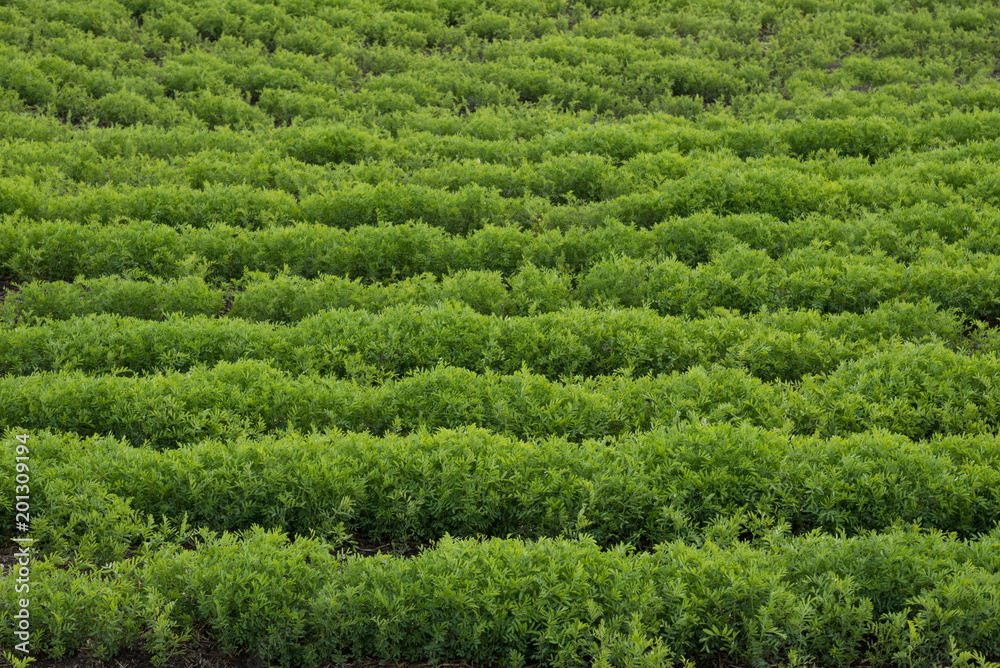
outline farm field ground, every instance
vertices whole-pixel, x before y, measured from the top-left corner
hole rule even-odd
[[[1000,642],[1000,6],[978,0],[0,0],[0,581],[1,663],[17,666],[249,666],[686,667],[999,668]]]

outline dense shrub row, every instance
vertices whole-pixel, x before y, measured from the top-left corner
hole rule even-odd
[[[441,160],[473,161],[455,166],[459,171],[474,168],[475,159],[512,168],[553,158],[589,154],[617,167],[642,154],[727,150],[743,158],[776,155],[806,156],[827,153],[868,158],[901,157],[889,149],[918,151],[948,147],[945,156],[969,142],[985,142],[986,149],[997,136],[995,113],[1000,106],[1000,95],[992,84],[956,87],[953,82],[885,85],[870,92],[858,92],[834,85],[828,92],[802,82],[794,92],[746,97],[732,102],[738,118],[716,107],[689,104],[692,119],[661,112],[620,118],[584,111],[568,114],[547,105],[488,106],[474,110],[416,109],[382,115],[374,106],[343,115],[335,103],[325,103],[321,112],[295,121],[291,127],[213,128],[136,125],[125,127],[68,126],[49,115],[29,115],[0,108],[0,138],[9,152],[31,160],[4,160],[9,173],[54,176],[60,173],[77,182],[95,184],[141,176],[159,182],[172,182],[182,175],[193,186],[219,180],[227,182],[234,173],[261,185],[294,191],[343,173],[365,174],[364,163],[385,160],[409,170],[435,166],[448,173]],[[837,160],[827,154],[826,160],[855,169],[873,169],[868,161]],[[224,158],[238,154],[245,163],[221,169]],[[918,155],[903,159],[907,164],[924,158]],[[332,111],[335,118],[317,118]]]
[[[422,223],[356,227],[349,230],[303,224],[281,229],[251,230],[221,226],[178,230],[168,226],[142,222],[96,225],[67,221],[33,223],[13,215],[0,221],[0,271],[15,282],[69,280],[81,275],[91,278],[132,272],[153,278],[174,279],[197,267],[211,281],[236,280],[248,271],[283,272],[309,279],[324,274],[387,281],[431,272],[438,276],[458,270],[498,271],[508,276],[527,264],[582,273],[610,255],[652,261],[670,256],[693,267],[740,241],[775,258],[817,242],[828,243],[833,251],[861,254],[877,247],[901,261],[912,261],[931,250],[997,254],[1000,216],[995,208],[921,204],[884,214],[848,219],[813,216],[786,223],[765,215],[699,215],[670,219],[645,229],[610,220],[595,228],[572,227],[563,231],[532,232],[508,227],[489,226],[465,236],[454,236]],[[953,249],[944,240],[955,240]]]
[[[576,305],[587,307],[646,307],[664,315],[696,315],[717,307],[746,313],[783,309],[814,309],[824,313],[862,313],[894,300],[918,302],[928,298],[944,308],[959,310],[968,319],[993,319],[1000,315],[1000,260],[996,254],[963,251],[954,248],[922,252],[912,263],[900,263],[880,251],[865,255],[842,254],[814,244],[775,259],[761,251],[739,244],[714,254],[711,261],[692,268],[674,259],[651,261],[620,256],[599,261],[578,276],[562,268],[541,268],[528,264],[506,279],[500,272],[462,270],[443,276],[440,281],[431,273],[413,276],[398,282],[366,284],[361,280],[327,275],[311,280],[289,275],[271,276],[253,271],[233,287],[234,292],[211,287],[204,281],[205,265],[194,265],[184,278],[140,280],[115,275],[71,283],[33,281],[7,293],[0,310],[0,319],[9,323],[71,318],[92,313],[112,313],[146,319],[161,319],[173,311],[187,315],[214,314],[261,321],[294,322],[329,309],[346,308],[375,311],[402,304],[436,304],[449,300],[461,302],[479,313],[495,315],[528,315],[555,311]]]
[[[374,370],[390,378],[442,363],[479,372],[490,370],[509,374],[524,368],[547,377],[608,375],[624,367],[639,375],[683,370],[696,365],[740,366],[762,380],[794,380],[806,373],[819,374],[878,349],[885,341],[938,339],[946,342],[957,341],[963,329],[953,314],[940,312],[932,304],[887,303],[871,313],[824,316],[807,310],[743,316],[725,311],[694,320],[681,317],[662,317],[646,310],[602,310],[570,309],[527,317],[502,318],[482,315],[459,303],[425,307],[406,304],[387,308],[377,314],[351,310],[326,311],[289,327],[194,316],[156,322],[116,316],[92,316],[0,331],[0,375],[24,375],[40,371],[78,370],[93,374],[177,370],[243,359],[266,360],[274,368],[293,373],[314,372],[352,378]]]
[[[992,353],[971,356],[951,351],[937,343],[919,345],[906,342],[884,347],[822,376],[806,375],[799,383],[765,383],[740,369],[695,367],[685,372],[633,378],[626,373],[559,383],[522,370],[508,376],[443,366],[384,383],[379,369],[366,369],[350,382],[313,375],[292,376],[259,361],[222,362],[212,369],[197,369],[184,373],[160,373],[139,378],[90,377],[78,372],[45,373],[0,379],[0,399],[5,407],[0,426],[110,434],[159,448],[202,438],[271,432],[283,429],[335,428],[381,433],[475,424],[520,438],[555,435],[578,441],[696,420],[712,423],[741,422],[803,434],[839,435],[881,428],[916,439],[938,434],[995,433],[1000,422],[1000,398],[994,380],[1000,373],[1000,360]]]
[[[219,183],[206,176],[150,179],[127,165],[110,178],[110,169],[96,166],[102,176],[99,184],[78,183],[66,177],[55,178],[44,164],[33,168],[38,174],[14,174],[0,178],[0,214],[20,213],[30,220],[90,220],[110,223],[124,217],[168,225],[188,225],[198,228],[218,224],[257,229],[303,222],[347,229],[358,226],[421,221],[454,234],[465,234],[492,224],[522,228],[565,228],[580,225],[594,227],[611,217],[646,228],[672,217],[698,213],[763,214],[788,222],[809,214],[839,217],[929,204],[945,207],[974,208],[1000,205],[997,140],[887,159],[873,166],[861,158],[822,156],[810,161],[782,155],[743,159],[729,151],[691,153],[687,157],[673,150],[639,154],[617,168],[600,156],[572,154],[514,168],[485,163],[478,157],[464,163],[446,155],[442,166],[410,171],[391,161],[370,162],[344,171],[341,177],[286,189],[235,174]],[[975,230],[951,231],[950,239],[960,238]],[[256,156],[249,164],[272,164],[263,156]],[[242,156],[218,156],[220,164]],[[279,180],[291,183],[301,180],[288,175]]]
[[[502,117],[476,116],[479,124],[496,124],[496,133],[480,127],[474,136],[465,135],[468,121],[456,119],[450,132],[439,126],[399,135],[344,125],[310,125],[252,133],[195,133],[170,148],[157,146],[176,133],[146,129],[127,131],[90,130],[62,137],[33,137],[26,127],[0,136],[5,155],[2,162],[9,207],[30,202],[27,193],[18,194],[19,179],[58,195],[87,192],[110,184],[151,187],[175,186],[197,194],[212,186],[242,184],[297,197],[362,182],[375,186],[384,181],[451,191],[470,184],[496,189],[506,197],[536,196],[554,203],[607,201],[636,190],[654,189],[665,182],[703,176],[723,166],[738,173],[741,168],[776,169],[776,177],[805,179],[824,169],[830,181],[856,191],[858,179],[887,179],[906,182],[933,175],[964,196],[976,197],[992,192],[976,188],[968,166],[954,164],[957,157],[977,162],[979,170],[995,171],[987,157],[994,155],[1000,112],[975,109],[920,120],[824,119],[779,119],[747,123],[724,117],[700,124],[661,114],[608,128],[608,120],[567,128],[549,115],[540,115],[528,137],[507,138]],[[41,202],[29,213],[49,217],[69,203],[48,206]],[[879,151],[876,144],[887,134],[893,142]],[[107,193],[102,198],[106,209],[117,202]]]
[[[920,443],[884,432],[867,432],[829,439],[788,435],[744,426],[687,424],[674,428],[618,438],[578,443],[559,438],[523,442],[475,428],[383,437],[352,433],[206,441],[160,452],[110,439],[36,435],[33,451],[37,462],[32,501],[37,549],[69,555],[90,549],[87,558],[102,562],[120,558],[147,535],[147,516],[182,518],[195,527],[235,531],[258,525],[304,535],[314,533],[330,540],[350,538],[370,544],[422,544],[445,536],[553,537],[584,531],[605,547],[624,542],[643,549],[672,538],[697,542],[710,525],[748,513],[786,521],[794,534],[814,531],[857,533],[910,521],[967,537],[993,530],[1000,515],[1000,444],[995,435],[948,437]],[[13,513],[13,472],[3,501]]]
[[[147,548],[142,559],[123,560],[98,570],[57,559],[39,562],[32,571],[33,594],[44,602],[32,616],[38,647],[57,658],[84,647],[100,658],[139,642],[162,661],[176,652],[194,628],[206,629],[229,653],[248,649],[281,666],[310,666],[372,655],[395,660],[459,660],[520,667],[532,663],[559,666],[659,666],[699,658],[728,658],[757,666],[791,660],[820,666],[979,665],[999,652],[1000,538],[995,531],[972,542],[906,528],[848,538],[812,534],[796,538],[766,523],[734,521],[718,523],[701,546],[667,542],[643,554],[623,545],[604,551],[589,538],[528,541],[507,539],[461,540],[446,538],[414,558],[337,556],[325,542],[254,529],[243,535],[202,535],[193,550]],[[16,598],[12,585],[3,587],[5,625]],[[752,543],[740,543],[737,536],[749,525],[761,537]],[[11,585],[14,572],[3,577]]]

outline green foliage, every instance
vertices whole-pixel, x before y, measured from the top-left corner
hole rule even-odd
[[[373,660],[523,666],[997,666],[997,575],[1000,259],[1000,9],[987,1],[539,0],[169,0],[13,0],[0,5],[0,427],[31,455],[32,645],[54,661],[77,652],[110,663],[121,650],[141,648],[160,666],[203,640],[286,667]],[[13,516],[25,459],[0,461],[0,511]],[[13,631],[14,590],[5,581],[0,627]],[[410,550],[412,558],[357,555],[374,545]]]
[[[23,375],[35,372],[74,369],[92,373],[144,373],[250,359],[267,360],[271,366],[289,372],[315,372],[344,377],[359,363],[395,378],[442,362],[481,373],[492,370],[509,375],[525,368],[550,378],[608,375],[623,369],[638,375],[682,371],[699,364],[743,368],[762,380],[797,380],[805,374],[829,373],[843,362],[863,358],[893,340],[958,340],[963,327],[952,315],[935,309],[932,304],[889,303],[868,314],[821,315],[810,311],[786,311],[748,316],[722,310],[696,320],[658,315],[643,309],[568,309],[527,316],[502,317],[481,315],[462,303],[447,302],[427,307],[404,302],[375,312],[332,309],[285,326],[174,313],[161,322],[106,315],[90,315],[0,331],[0,374]],[[539,303],[549,306],[565,297],[565,286],[556,275],[533,270],[511,277],[512,289],[530,313]],[[127,300],[116,298],[116,309],[123,309]],[[239,300],[237,314],[244,315],[245,302]]]
[[[119,277],[106,277],[84,282],[47,284],[36,282],[24,286],[4,300],[0,316],[5,322],[33,321],[39,318],[56,319],[67,319],[90,313],[116,312],[120,314],[143,319],[161,319],[172,313],[195,314],[215,314],[222,308],[222,292],[209,288],[200,277],[189,276],[167,281],[155,278],[151,281],[135,280]]]
[[[159,452],[112,439],[40,436],[36,447],[45,459],[33,501],[36,535],[48,551],[72,554],[99,563],[122,556],[96,550],[118,550],[168,534],[152,522],[153,517],[184,517],[194,526],[234,531],[259,525],[305,536],[313,532],[335,543],[347,534],[362,541],[422,544],[444,536],[513,535],[528,538],[586,533],[606,548],[623,541],[646,549],[671,538],[697,543],[717,530],[713,524],[750,514],[782,520],[795,535],[817,530],[854,535],[908,521],[970,537],[990,531],[996,524],[1000,453],[995,436],[953,436],[918,442],[882,431],[829,438],[785,435],[746,426],[684,424],[670,429],[577,443],[564,438],[517,440],[476,427],[384,437],[342,432],[249,439],[209,440]]]
[[[877,246],[899,261],[910,263],[933,250],[954,253],[992,253],[999,248],[995,240],[999,219],[996,209],[922,204],[895,210],[888,214],[847,221],[817,216],[787,223],[762,215],[702,215],[667,220],[646,230],[612,221],[593,229],[575,227],[538,233],[488,225],[465,236],[453,236],[423,223],[354,227],[349,230],[302,224],[276,229],[249,230],[220,225],[201,229],[125,221],[104,225],[64,221],[32,223],[16,215],[0,220],[0,257],[5,274],[19,280],[70,280],[79,275],[94,278],[140,269],[151,277],[174,278],[181,273],[180,261],[193,255],[210,263],[207,277],[216,280],[241,279],[246,272],[287,273],[309,279],[324,274],[386,281],[403,279],[424,273],[440,275],[459,270],[493,270],[509,276],[527,264],[582,273],[612,255],[653,262],[669,255],[693,268],[740,241],[774,259],[813,243],[829,244],[841,255],[862,255]],[[189,178],[203,188],[222,169],[216,161],[190,162]]]
[[[211,368],[198,367],[185,373],[159,372],[142,377],[88,376],[78,371],[49,372],[0,379],[0,398],[6,407],[0,426],[110,434],[160,448],[211,436],[270,433],[283,428],[336,428],[373,433],[477,424],[513,436],[558,435],[574,440],[612,436],[695,419],[710,423],[741,422],[805,434],[841,435],[879,428],[918,439],[934,435],[995,433],[1000,416],[993,379],[1000,371],[1000,360],[993,353],[971,357],[935,343],[917,344],[907,342],[887,345],[873,355],[845,363],[823,376],[806,375],[800,383],[766,383],[739,369],[696,366],[682,372],[632,378],[626,371],[610,376],[554,381],[524,369],[509,375],[488,371],[482,374],[443,365],[392,381],[361,359],[351,360],[346,381],[310,373],[294,376],[263,361],[222,362]]]
[[[150,623],[184,629],[205,625],[230,652],[250,650],[276,665],[314,665],[376,654],[396,661],[428,657],[521,665],[528,661],[557,665],[646,665],[723,651],[748,663],[767,663],[794,656],[818,665],[845,666],[864,660],[882,667],[901,661],[928,667],[948,657],[964,665],[995,650],[995,633],[980,624],[981,633],[928,644],[922,632],[943,624],[948,631],[966,631],[974,618],[996,617],[996,531],[969,543],[934,532],[898,529],[849,538],[813,535],[790,538],[778,526],[754,542],[730,545],[710,539],[698,547],[673,541],[641,554],[624,545],[603,551],[590,538],[525,541],[513,539],[457,540],[447,536],[413,558],[338,556],[324,542],[253,528],[239,535],[204,532],[192,550],[163,549],[89,573],[51,558],[36,565],[37,589],[43,599],[39,645],[55,657],[86,646],[102,657],[140,636]],[[961,598],[962,612],[946,606]],[[147,641],[153,648],[159,643],[154,632]]]

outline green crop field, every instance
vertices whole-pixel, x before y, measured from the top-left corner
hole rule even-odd
[[[0,665],[62,668],[408,666],[487,668],[806,668],[1000,668],[1000,4],[979,0],[0,0]]]

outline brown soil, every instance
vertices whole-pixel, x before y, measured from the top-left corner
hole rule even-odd
[[[20,550],[20,545],[12,541],[5,541],[0,546],[0,577],[4,576],[17,565],[17,558],[13,555]],[[32,544],[28,543],[29,547]]]
[[[9,291],[16,294],[19,290],[14,284],[15,280],[11,277],[0,276],[0,301],[1,303]]]

